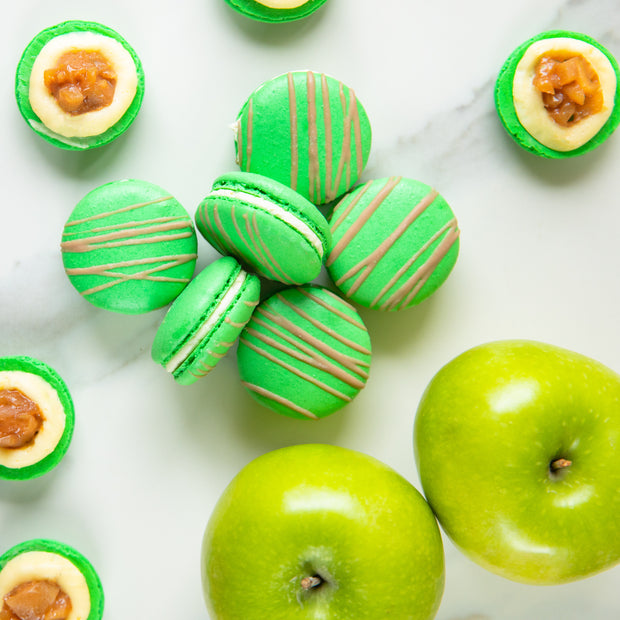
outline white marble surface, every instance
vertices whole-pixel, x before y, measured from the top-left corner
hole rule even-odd
[[[45,360],[63,375],[75,398],[77,421],[72,447],[63,463],[45,478],[25,483],[0,482],[0,552],[26,538],[51,537],[70,543],[90,558],[103,578],[107,598],[106,617],[117,620],[207,617],[200,588],[199,551],[203,530],[214,503],[230,479],[252,458],[281,446],[305,442],[331,442],[368,453],[391,465],[419,488],[411,441],[414,412],[424,387],[441,365],[471,346],[494,339],[516,337],[538,339],[579,351],[620,370],[619,322],[620,134],[584,158],[561,162],[540,160],[518,149],[499,126],[493,107],[492,92],[496,73],[512,49],[535,33],[557,27],[587,32],[620,56],[620,8],[617,0],[522,0],[515,2],[440,0],[330,0],[320,12],[300,23],[265,26],[235,15],[222,0],[105,0],[22,0],[3,5],[0,117],[4,202],[1,208],[0,277],[0,355],[26,354]],[[59,249],[61,229],[75,203],[96,185],[122,177],[142,178],[164,186],[192,213],[217,175],[235,168],[230,124],[246,97],[260,82],[288,70],[307,68],[332,74],[354,88],[370,116],[374,132],[372,154],[363,179],[400,173],[433,184],[452,204],[462,228],[461,255],[451,278],[435,296],[416,308],[390,316],[363,310],[373,341],[374,359],[369,385],[349,407],[317,424],[287,419],[255,405],[239,386],[234,354],[225,359],[216,371],[192,387],[177,386],[150,358],[150,345],[164,310],[140,316],[117,315],[92,307],[72,289],[63,271]],[[30,131],[17,112],[13,94],[14,69],[25,45],[42,28],[72,18],[100,21],[120,31],[136,48],[146,69],[147,91],[142,111],[132,129],[114,144],[94,152],[69,153],[51,147]],[[613,620],[620,617],[620,567],[573,585],[540,588],[520,585],[495,577],[472,564],[446,541],[447,579],[439,620],[536,620]],[[201,239],[199,261],[201,267],[216,256]]]

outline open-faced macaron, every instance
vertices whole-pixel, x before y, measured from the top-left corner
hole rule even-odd
[[[111,182],[100,186],[90,192],[75,206],[64,227],[61,242],[62,260],[70,282],[83,297],[97,307],[121,313],[134,314],[147,312],[168,305],[188,284],[194,272],[197,255],[197,239],[192,219],[180,203],[164,189],[149,182],[131,179]]]
[[[458,256],[460,231],[454,213],[446,201],[436,190],[424,183],[404,177],[395,176],[371,181],[357,187],[340,201],[331,215],[332,249],[326,261],[327,270],[335,284],[346,297],[363,306],[386,311],[396,311],[416,305],[434,293],[445,281],[455,265]]]
[[[43,475],[58,465],[68,449],[72,437],[74,425],[74,408],[72,399],[66,384],[54,369],[38,359],[24,356],[0,357],[0,478],[18,480],[30,479]]]
[[[301,284],[311,281],[319,275],[324,258],[329,250],[331,236],[327,221],[315,205],[290,188],[272,179],[257,174],[237,172],[220,176],[214,183],[211,191],[198,207],[195,216],[196,226],[205,239],[222,254],[235,256],[246,265],[263,277],[289,284]]]
[[[361,317],[351,305],[334,293],[323,287],[311,285],[288,288],[276,293],[260,303],[242,333],[237,352],[239,371],[242,383],[253,397],[264,406],[284,415],[300,419],[320,419],[337,411],[352,401],[366,384],[369,374],[371,355],[370,337]]]
[[[57,619],[68,620],[99,620],[103,617],[104,597],[102,585],[98,575],[90,562],[79,552],[66,544],[51,540],[41,539],[33,539],[16,545],[0,556],[0,619],[5,620]]]
[[[286,22],[301,19],[308,16],[313,13],[327,1],[325,0],[225,0],[231,7],[243,15],[258,21],[267,22]]]
[[[368,160],[371,146],[371,126],[365,110],[352,89],[333,77],[311,71],[292,71],[262,83],[248,98],[238,115],[234,128],[237,162],[242,171],[258,173],[273,178],[294,189],[315,204],[327,204],[343,194],[356,183]]]
[[[111,28],[95,22],[72,20],[48,28],[39,33],[27,46],[18,64],[16,75],[16,99],[21,114],[32,129],[51,144],[69,150],[84,150],[107,144],[125,132],[134,120],[140,108],[144,92],[144,72],[137,54],[125,39]]]
[[[564,158],[586,153],[603,143],[620,124],[620,85],[618,65],[612,54],[601,44],[585,34],[560,30],[543,32],[523,43],[510,55],[500,72],[495,89],[495,105],[503,126],[518,144],[530,152],[548,158]]]
[[[209,373],[224,356],[235,342],[259,301],[260,291],[260,281],[256,275],[246,272],[233,257],[222,257],[209,265],[198,274],[171,306],[156,333],[151,352],[153,360],[164,367],[178,383],[188,385]]]

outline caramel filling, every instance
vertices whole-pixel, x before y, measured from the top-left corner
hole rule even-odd
[[[17,586],[4,596],[3,605],[0,611],[0,620],[67,620],[72,609],[71,599],[55,582],[47,580],[35,580],[23,583]]]
[[[99,51],[77,50],[64,53],[59,59],[55,67],[44,71],[44,83],[62,110],[72,115],[79,115],[104,108],[110,105],[114,97],[117,78],[116,73],[103,55]]]
[[[546,55],[541,58],[536,67],[533,83],[536,89],[542,93],[543,104],[549,115],[555,122],[564,127],[569,127],[583,119],[600,112],[603,107],[603,94],[598,76],[596,72],[591,65],[582,55],[558,54],[552,55]]]
[[[0,448],[11,449],[16,449],[24,447],[33,441],[43,424],[44,417],[38,405],[19,390],[11,389],[0,389]]]

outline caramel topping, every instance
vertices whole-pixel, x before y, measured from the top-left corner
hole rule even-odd
[[[601,111],[603,104],[603,94],[597,73],[586,59],[580,55],[566,55],[543,56],[536,67],[533,84],[542,94],[543,105],[553,120],[560,125],[567,127]]]
[[[69,596],[54,582],[47,580],[35,580],[20,584],[3,597],[4,604],[0,612],[0,620],[65,620],[69,617],[72,607]]]
[[[43,424],[44,417],[37,403],[32,400],[17,389],[0,389],[0,448],[11,449],[21,448],[33,441]],[[1,615],[0,620],[3,620]]]
[[[117,76],[105,57],[99,51],[78,50],[67,52],[62,55],[54,68],[45,70],[44,75],[45,86],[57,101],[62,110],[72,115],[79,115],[106,107],[113,101]]]

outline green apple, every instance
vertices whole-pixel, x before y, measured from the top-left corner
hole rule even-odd
[[[579,354],[550,345],[528,341],[502,341],[483,345],[467,351],[447,364],[434,377],[424,393],[417,412],[414,433],[415,454],[423,490],[443,529],[463,552],[490,571],[516,581],[535,584],[556,584],[577,580],[607,569],[620,562],[620,377],[602,364]]]
[[[321,444],[305,444],[271,451],[248,464],[232,481],[216,505],[205,531],[201,560],[205,598],[212,620],[257,620],[306,619],[373,620],[392,618],[400,620],[433,618],[439,606],[444,587],[444,554],[439,527],[426,501],[412,485],[392,469],[373,458],[352,450]]]

